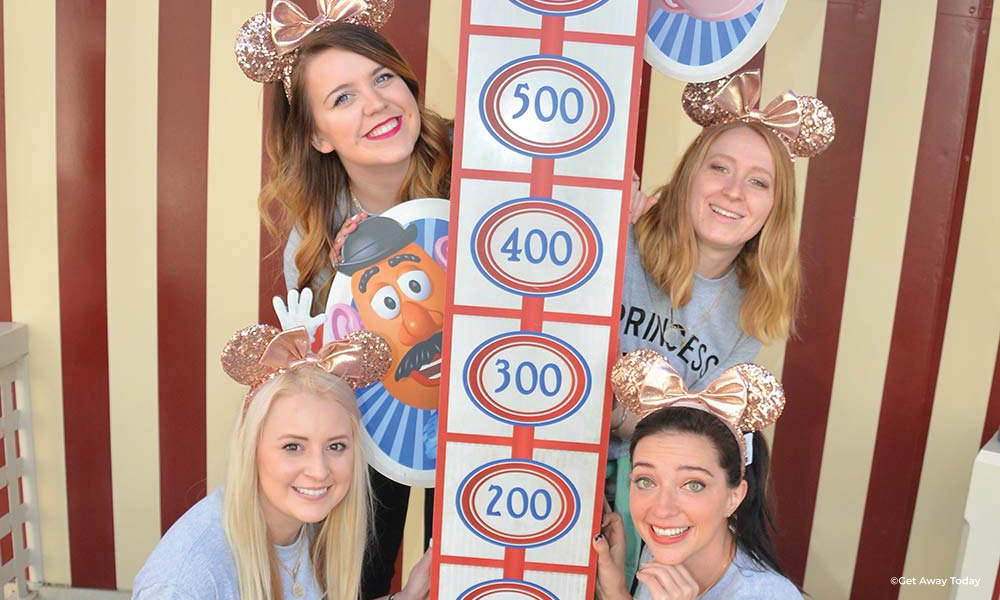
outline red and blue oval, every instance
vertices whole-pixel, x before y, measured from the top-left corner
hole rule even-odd
[[[609,131],[615,115],[613,95],[605,81],[589,67],[578,61],[561,56],[538,54],[515,59],[496,70],[487,80],[480,95],[480,116],[485,127],[498,142],[515,152],[537,158],[564,158],[584,152],[599,142]]]
[[[544,426],[566,419],[580,408],[589,396],[591,377],[589,368],[579,352],[563,340],[544,333],[525,331],[518,331],[494,336],[481,344],[472,352],[466,362],[463,375],[464,387],[472,402],[487,415],[502,422],[517,426]]]
[[[517,579],[496,579],[479,583],[467,589],[459,596],[457,600],[509,600],[513,598],[528,600],[559,600],[555,594],[538,585]]]
[[[457,511],[461,520],[474,534],[488,542],[504,547],[529,548],[552,543],[570,531],[578,519],[580,507],[580,497],[572,483],[561,473],[548,465],[528,459],[501,459],[483,465],[465,477],[458,487],[456,498]]]
[[[518,295],[544,297],[561,295],[574,290],[588,281],[594,274],[601,263],[603,247],[600,235],[593,221],[573,206],[550,198],[526,197],[501,203],[483,216],[474,227],[471,238],[471,252],[475,266],[489,280],[500,288]]]
[[[560,16],[564,17],[582,14],[590,11],[606,3],[608,0],[510,0],[516,5],[529,11],[548,16]]]

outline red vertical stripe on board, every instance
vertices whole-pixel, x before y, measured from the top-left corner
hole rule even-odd
[[[106,10],[104,0],[80,1],[56,0],[56,88],[58,245],[62,375],[69,538],[72,585],[77,587],[116,588],[111,462],[107,312],[105,146],[105,100]]]
[[[1000,428],[1000,346],[998,346],[991,388],[980,446],[984,446],[990,438],[997,434],[998,428]]]
[[[0,1],[0,321],[12,321],[10,268],[8,233],[6,168],[6,136],[2,134],[5,130],[5,87],[3,83],[5,79],[3,43],[3,3]]]
[[[999,566],[992,596],[992,600],[1000,600],[1000,568]]]
[[[200,0],[173,0],[159,4],[158,132],[157,165],[157,274],[159,377],[159,425],[161,528],[164,532],[184,511],[205,494],[206,462],[205,388],[206,360],[206,287],[208,116],[211,4]]]
[[[783,536],[777,540],[782,563],[790,577],[801,584],[804,576],[815,506],[834,375],[861,164],[880,8],[879,1],[829,0],[827,7],[817,95],[831,108],[837,120],[837,139],[828,151],[810,162],[800,240],[805,289],[799,313],[798,335],[787,342],[783,385],[790,401],[774,436],[773,481],[779,503],[777,517]]]
[[[865,511],[852,585],[852,598],[896,598],[900,589],[889,580],[903,571],[933,405],[966,194],[990,25],[990,10],[969,16],[969,1],[960,5],[954,0],[939,0],[926,98],[893,329]]]

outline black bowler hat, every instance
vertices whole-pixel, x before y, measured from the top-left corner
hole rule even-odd
[[[355,230],[346,237],[342,252],[342,260],[337,266],[337,270],[349,276],[362,269],[382,261],[411,243],[415,240],[417,233],[416,225],[412,223],[404,229],[397,221],[387,217],[374,216],[361,221]]]

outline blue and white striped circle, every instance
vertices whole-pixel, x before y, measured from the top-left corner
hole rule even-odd
[[[652,7],[648,16],[644,58],[656,69],[667,75],[683,81],[696,82],[711,81],[730,74],[741,67],[757,53],[771,35],[785,6],[786,0],[762,0],[757,6],[744,15],[730,20],[718,21],[703,20],[684,13],[676,13]]]

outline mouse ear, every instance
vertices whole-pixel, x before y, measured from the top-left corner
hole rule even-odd
[[[786,400],[782,385],[773,374],[758,364],[752,363],[743,363],[735,366],[747,388],[747,405],[739,424],[739,430],[744,433],[762,430],[775,423],[782,413],[785,406]]]
[[[272,367],[261,364],[260,359],[270,342],[280,333],[279,329],[270,325],[258,324],[246,327],[236,332],[229,340],[222,351],[221,358],[223,369],[230,377],[239,383],[254,387],[277,370]]]

